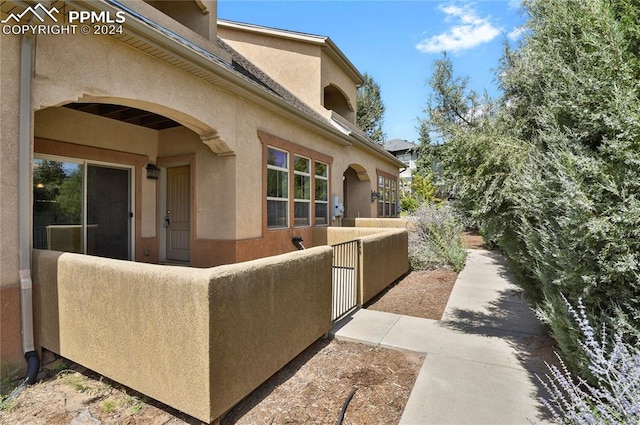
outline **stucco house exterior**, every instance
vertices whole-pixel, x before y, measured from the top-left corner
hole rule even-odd
[[[419,146],[406,140],[400,139],[392,139],[384,143],[384,148],[404,164],[404,168],[400,173],[400,183],[399,181],[400,190],[404,193],[410,194],[411,192],[412,173],[416,170],[417,166],[416,162],[418,158],[418,152]]]
[[[37,351],[38,343],[28,328],[33,326],[31,262],[34,250],[70,252],[91,256],[154,264],[171,264],[203,268],[241,262],[296,251],[292,238],[301,236],[308,247],[314,246],[314,229],[341,225],[342,219],[361,217],[392,217],[396,215],[398,173],[403,164],[355,127],[356,88],[363,76],[329,38],[218,20],[216,0],[175,1],[79,0],[42,2],[2,1],[1,63],[0,250],[0,359],[3,364],[22,365],[24,352]]]

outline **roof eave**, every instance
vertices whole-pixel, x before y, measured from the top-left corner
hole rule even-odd
[[[185,39],[176,35],[177,39],[171,38],[160,32],[155,28],[137,18],[137,14],[133,14],[131,19],[127,19],[124,25],[131,34],[150,42],[169,53],[175,55],[212,74],[217,78],[226,83],[221,86],[225,89],[234,92],[267,108],[284,114],[288,118],[311,127],[345,147],[352,144],[352,140],[348,136],[326,123],[311,117],[255,83],[239,75],[227,68],[230,64],[221,58],[213,59],[211,54],[204,56],[204,49]],[[84,9],[112,11],[120,10],[131,11],[127,7],[114,0],[77,0],[68,2],[80,6]],[[158,27],[169,30],[156,23]],[[116,3],[119,7],[114,6]]]
[[[250,31],[261,34],[291,40],[303,42],[320,46],[327,51],[330,57],[340,64],[343,69],[347,72],[357,85],[362,85],[364,82],[364,77],[347,57],[329,37],[267,27],[258,25],[226,20],[224,19],[218,19],[218,25],[239,30]]]

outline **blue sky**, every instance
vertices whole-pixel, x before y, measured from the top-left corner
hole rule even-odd
[[[446,50],[453,62],[456,75],[469,77],[471,87],[480,92],[486,91],[494,97],[499,94],[494,75],[506,39],[515,44],[524,19],[515,0],[478,1],[474,2],[373,0],[324,1],[218,0],[218,18],[331,37],[361,73],[367,72],[379,84],[383,102],[386,108],[383,127],[388,139],[398,138],[417,142],[418,118],[424,116],[423,111],[429,96],[428,80],[432,73],[431,62],[441,57],[442,50]]]

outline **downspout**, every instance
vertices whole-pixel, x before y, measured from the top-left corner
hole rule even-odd
[[[31,95],[32,72],[33,66],[34,37],[30,35],[23,35],[21,42],[20,75],[19,124],[19,157],[18,172],[19,242],[19,273],[21,289],[21,305],[22,339],[23,349],[27,363],[26,386],[34,383],[40,367],[40,361],[34,345],[34,336],[32,294],[31,261],[31,197],[32,193],[31,182],[31,154],[32,128],[31,118],[32,114]]]

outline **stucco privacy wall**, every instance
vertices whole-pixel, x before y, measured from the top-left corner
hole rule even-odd
[[[19,62],[20,38],[1,39],[2,57],[0,64],[0,108],[1,112],[0,135],[0,198],[0,232],[2,239],[0,246],[0,361],[10,369],[17,368],[20,373],[26,365],[22,358],[20,314],[20,291],[18,253],[18,212],[15,207],[18,203],[18,122],[19,86],[15,79],[19,74]],[[0,379],[4,379],[5,368],[0,366]]]
[[[314,234],[314,242],[331,245],[358,239],[361,241],[360,250],[360,271],[358,297],[359,306],[364,304],[404,274],[409,270],[408,255],[408,230],[388,228],[384,229],[376,228],[330,227],[323,229],[315,229]]]
[[[37,289],[38,337],[42,346],[136,390],[206,422],[210,422],[225,412],[331,328],[331,272],[332,250],[328,247],[319,247],[266,259],[208,269],[194,269],[144,264],[50,251],[34,251],[34,282]]]
[[[362,238],[362,253],[360,261],[361,283],[359,294],[359,303],[363,305],[389,285],[409,270],[408,255],[408,234],[406,230],[396,229]]]
[[[412,227],[411,221],[401,218],[346,218],[342,220],[342,225],[345,227],[374,228],[405,228],[410,230]]]

